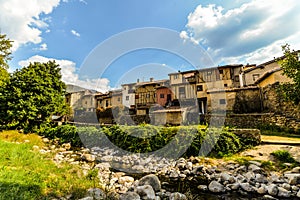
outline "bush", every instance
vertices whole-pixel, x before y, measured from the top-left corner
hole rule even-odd
[[[108,127],[77,127],[69,125],[64,125],[52,128],[47,128],[40,134],[51,139],[58,138],[60,143],[70,142],[72,146],[79,147],[83,145],[89,148],[97,146],[103,148],[111,148],[116,146],[125,151],[136,153],[146,153],[155,152],[157,156],[172,157],[181,156],[182,155],[187,157],[192,156],[198,156],[205,139],[204,153],[212,151],[210,155],[217,156],[221,156],[230,155],[238,152],[245,148],[242,137],[240,138],[226,129],[206,129],[201,126],[188,126],[166,127],[161,127],[145,124],[137,126],[125,126],[115,125]]]
[[[45,136],[46,137],[50,139],[59,139],[59,142],[62,143],[71,143],[71,145],[75,147],[79,147],[83,145],[82,144],[79,136],[76,127],[72,125],[60,125],[62,126],[50,127],[44,127],[39,131],[39,135]]]
[[[296,161],[291,155],[288,151],[284,150],[278,150],[271,153],[271,155],[272,155],[279,161],[283,163],[296,163]]]

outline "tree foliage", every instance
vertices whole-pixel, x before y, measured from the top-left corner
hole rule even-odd
[[[0,88],[1,88],[4,86],[9,78],[9,74],[7,71],[8,66],[7,61],[11,59],[11,53],[12,41],[11,41],[5,37],[7,36],[5,35],[0,34]],[[0,90],[0,96],[1,94],[1,89]]]
[[[7,63],[11,58],[11,53],[12,41],[6,38],[6,35],[0,34],[0,68],[8,69],[6,68],[8,68],[8,64]]]
[[[283,70],[283,74],[287,76],[288,78],[292,79],[292,83],[285,83],[281,85],[281,90],[286,100],[288,100],[293,101],[297,106],[300,102],[300,62],[298,56],[298,52],[291,50],[289,45],[287,44],[282,47],[282,49],[284,53],[284,58],[281,64]]]
[[[65,90],[66,86],[61,80],[60,68],[55,62],[50,61],[46,63],[40,63],[36,62],[28,66],[16,71],[12,74],[5,90],[6,108],[6,116],[5,116],[7,123],[16,128],[23,128],[31,132],[34,128],[39,127],[42,123],[50,121],[51,115],[62,114],[66,114],[67,108],[64,98]]]

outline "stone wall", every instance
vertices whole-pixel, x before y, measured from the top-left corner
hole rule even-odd
[[[296,130],[300,130],[300,120],[291,120],[291,119],[284,116],[273,113],[257,113],[255,114],[234,114],[220,115],[216,115],[206,114],[205,117],[207,123],[212,124],[222,125],[239,128],[259,128],[266,125],[274,125],[278,126],[282,128],[288,128]]]

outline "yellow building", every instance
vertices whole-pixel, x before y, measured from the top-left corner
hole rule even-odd
[[[137,115],[144,115],[149,114],[149,109],[157,103],[156,92],[156,88],[159,87],[163,86],[167,86],[169,82],[168,80],[161,80],[155,81],[151,78],[149,82],[140,82],[136,83],[135,88],[135,103],[137,111]]]

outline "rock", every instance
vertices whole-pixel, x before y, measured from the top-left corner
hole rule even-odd
[[[283,183],[282,186],[283,188],[287,190],[291,190],[291,186],[287,183]]]
[[[155,192],[159,192],[161,189],[161,184],[157,176],[152,174],[145,176],[140,179],[138,183],[139,186],[147,185],[151,185],[151,186],[154,190]]]
[[[236,183],[232,184],[228,184],[227,187],[228,187],[232,190],[238,190],[240,187],[240,183]]]
[[[249,192],[253,192],[254,190],[252,186],[248,183],[241,183],[240,186],[244,191]]]
[[[44,138],[41,140],[45,143],[49,143],[51,141],[47,138]]]
[[[221,193],[225,191],[225,187],[223,185],[216,181],[213,181],[209,184],[208,189],[209,187],[209,191],[216,193]]]
[[[248,181],[256,179],[255,178],[255,173],[251,171],[252,172],[247,172],[244,176],[246,177]]]
[[[263,185],[256,190],[258,194],[266,194],[268,191],[265,185]]]
[[[152,187],[150,186],[152,185],[142,185],[144,186],[140,186],[136,187],[137,193],[140,195],[141,199],[150,200],[155,200],[156,196],[155,198],[155,193]]]
[[[129,176],[122,176],[124,177],[120,177],[118,180],[118,183],[123,184],[127,183],[131,183],[134,182],[134,178]]]
[[[255,182],[262,183],[267,183],[268,182],[266,177],[263,175],[259,174],[255,174]]]
[[[268,194],[273,195],[271,196],[276,196],[278,192],[278,188],[277,185],[273,184],[272,184],[268,186],[267,185]]]
[[[291,186],[292,191],[298,191],[299,189],[299,187],[297,186]]]
[[[296,195],[299,199],[300,197],[300,190],[299,190]]]
[[[124,194],[122,194],[120,195],[119,200],[140,200],[141,199],[139,195],[137,193],[133,192],[128,192]]]
[[[300,173],[300,167],[296,167],[292,169],[291,172],[294,173]]]
[[[71,149],[71,143],[65,143],[61,145],[63,146],[62,147],[66,149],[67,150]]]
[[[84,154],[81,156],[82,160],[84,160],[90,162],[94,162],[96,158],[95,155],[89,154]]]
[[[278,196],[281,197],[289,198],[291,196],[291,192],[281,187],[278,187]]]
[[[93,188],[89,189],[87,193],[88,193],[88,196],[90,196],[94,198],[94,200],[100,200],[105,198],[106,196],[104,192],[105,191],[100,190],[102,189],[96,188]]]
[[[176,192],[174,193],[172,193],[169,198],[169,200],[188,200],[186,196],[183,194]]]
[[[85,197],[78,200],[94,200],[94,198],[89,196],[90,197]]]
[[[277,200],[277,199],[269,195],[265,195],[264,194],[263,199],[268,200]]]
[[[259,162],[250,160],[249,163],[252,164],[257,165],[255,166],[261,167],[262,164]]]
[[[284,173],[284,178],[285,176],[288,180],[288,183],[291,185],[295,185],[300,183],[300,174],[298,173],[286,173],[285,175]]]
[[[223,182],[224,181],[228,181],[232,183],[235,181],[233,177],[226,172],[222,172],[220,175],[220,176]]]
[[[249,170],[255,173],[260,173],[262,171],[261,168],[254,164],[250,164],[248,167],[248,171]]]
[[[208,189],[207,185],[199,185],[197,188],[202,191],[207,191]]]

